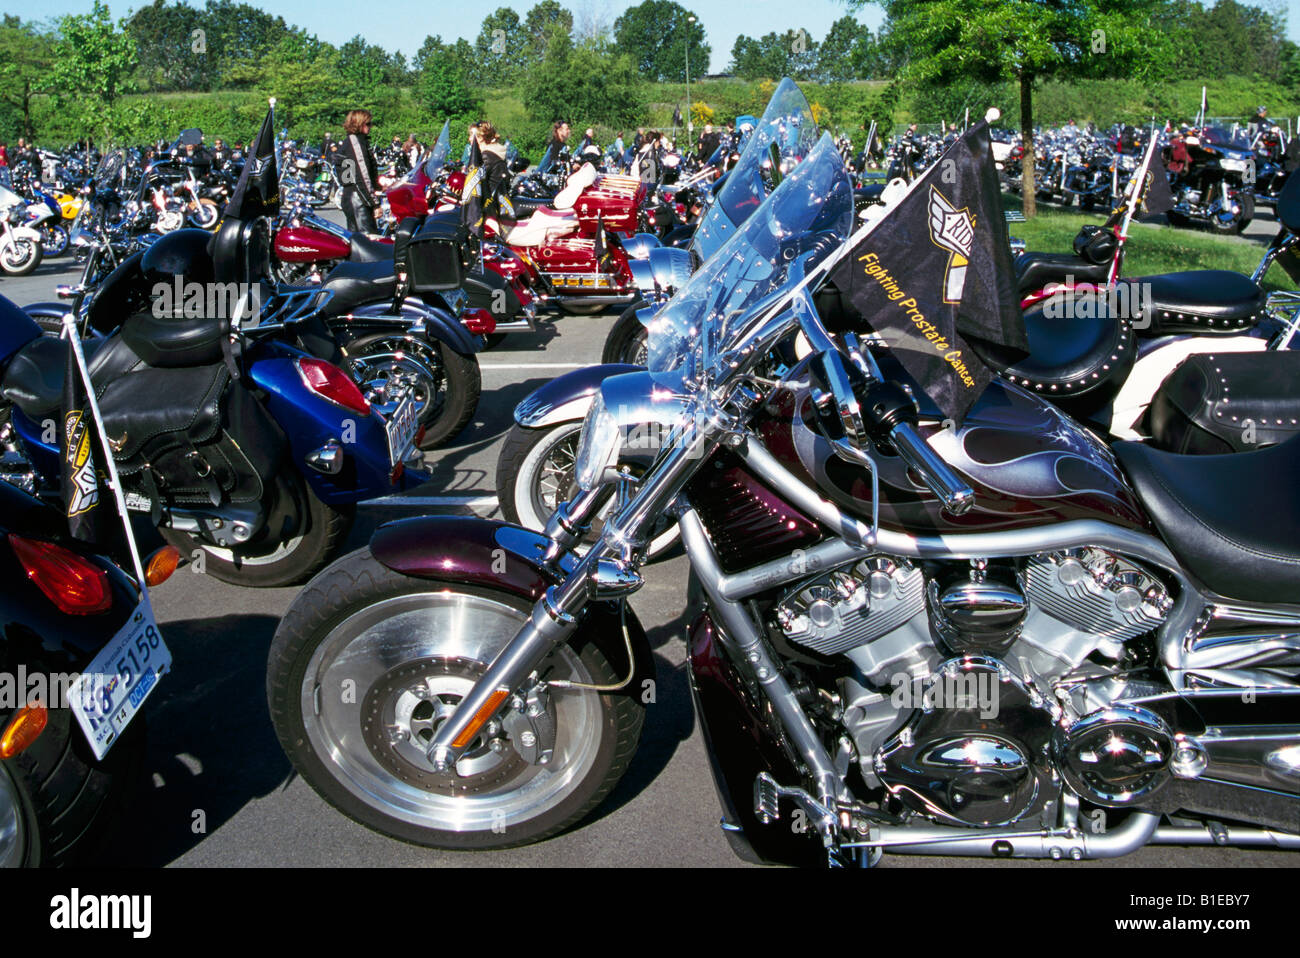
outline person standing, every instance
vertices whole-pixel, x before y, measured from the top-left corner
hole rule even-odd
[[[341,204],[350,230],[377,233],[375,211],[378,207],[378,169],[370,144],[370,133],[372,125],[372,114],[368,109],[353,109],[347,115],[344,126],[346,137],[340,147],[340,179],[343,185]]]

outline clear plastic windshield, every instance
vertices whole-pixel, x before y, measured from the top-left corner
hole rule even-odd
[[[648,367],[660,383],[676,388],[699,377],[720,354],[743,344],[750,332],[754,306],[797,285],[800,276],[790,268],[806,252],[828,253],[844,244],[854,225],[853,183],[831,137],[827,134],[719,249],[648,323]]]
[[[450,152],[449,121],[445,121],[439,136],[423,166],[423,172],[430,182],[434,182],[445,165]]]
[[[1244,135],[1239,132],[1235,134],[1230,129],[1220,126],[1208,126],[1202,132],[1202,140],[1206,143],[1238,150],[1249,150],[1250,146]]]
[[[749,136],[738,161],[717,193],[717,199],[699,224],[692,241],[692,249],[703,259],[707,259],[723,245],[732,234],[762,203],[772,188],[770,144],[775,143],[780,152],[782,172],[788,172],[817,144],[818,132],[807,98],[792,80],[785,78],[775,90],[762,118]]]

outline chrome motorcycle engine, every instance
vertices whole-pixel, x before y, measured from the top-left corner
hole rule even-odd
[[[781,598],[774,609],[774,628],[789,646],[844,661],[847,668],[836,681],[840,724],[852,741],[862,779],[871,788],[883,787],[904,806],[935,821],[971,826],[1001,826],[1051,812],[1065,785],[1090,802],[1113,807],[1127,805],[1153,794],[1169,780],[1175,737],[1156,714],[1117,703],[1127,689],[1125,644],[1156,629],[1168,615],[1173,601],[1157,577],[1121,556],[1096,548],[1082,548],[999,561],[915,565],[904,559],[877,556],[806,579]]]

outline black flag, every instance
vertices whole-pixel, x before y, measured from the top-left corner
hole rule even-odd
[[[680,106],[675,108],[673,119],[673,123],[674,127],[679,127],[683,125],[683,119]]]
[[[226,208],[225,217],[246,221],[262,216],[274,217],[278,212],[280,204],[280,191],[275,153],[275,142],[272,114],[269,108],[258,135],[248,151],[243,169]]]
[[[61,482],[70,536],[89,543],[99,542],[100,493],[99,479],[95,463],[93,422],[71,340],[68,340],[62,408],[61,439]]]
[[[832,270],[830,276],[844,298],[883,338],[900,361],[947,417],[959,423],[993,377],[989,364],[1006,366],[1028,355],[1028,343],[1014,280],[1014,269],[987,122],[982,121],[957,140],[907,194]]]
[[[465,179],[461,194],[461,221],[468,229],[472,235],[481,235],[485,216],[484,175],[482,155],[477,140],[471,142],[469,157],[464,171]]]
[[[1147,174],[1141,192],[1141,204],[1148,214],[1164,214],[1173,208],[1174,203],[1168,180],[1168,175],[1163,165],[1154,157]]]

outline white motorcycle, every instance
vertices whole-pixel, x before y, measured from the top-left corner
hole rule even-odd
[[[7,275],[20,276],[29,274],[35,270],[43,258],[42,238],[40,232],[25,223],[24,211],[26,204],[22,197],[0,185],[0,267]]]

